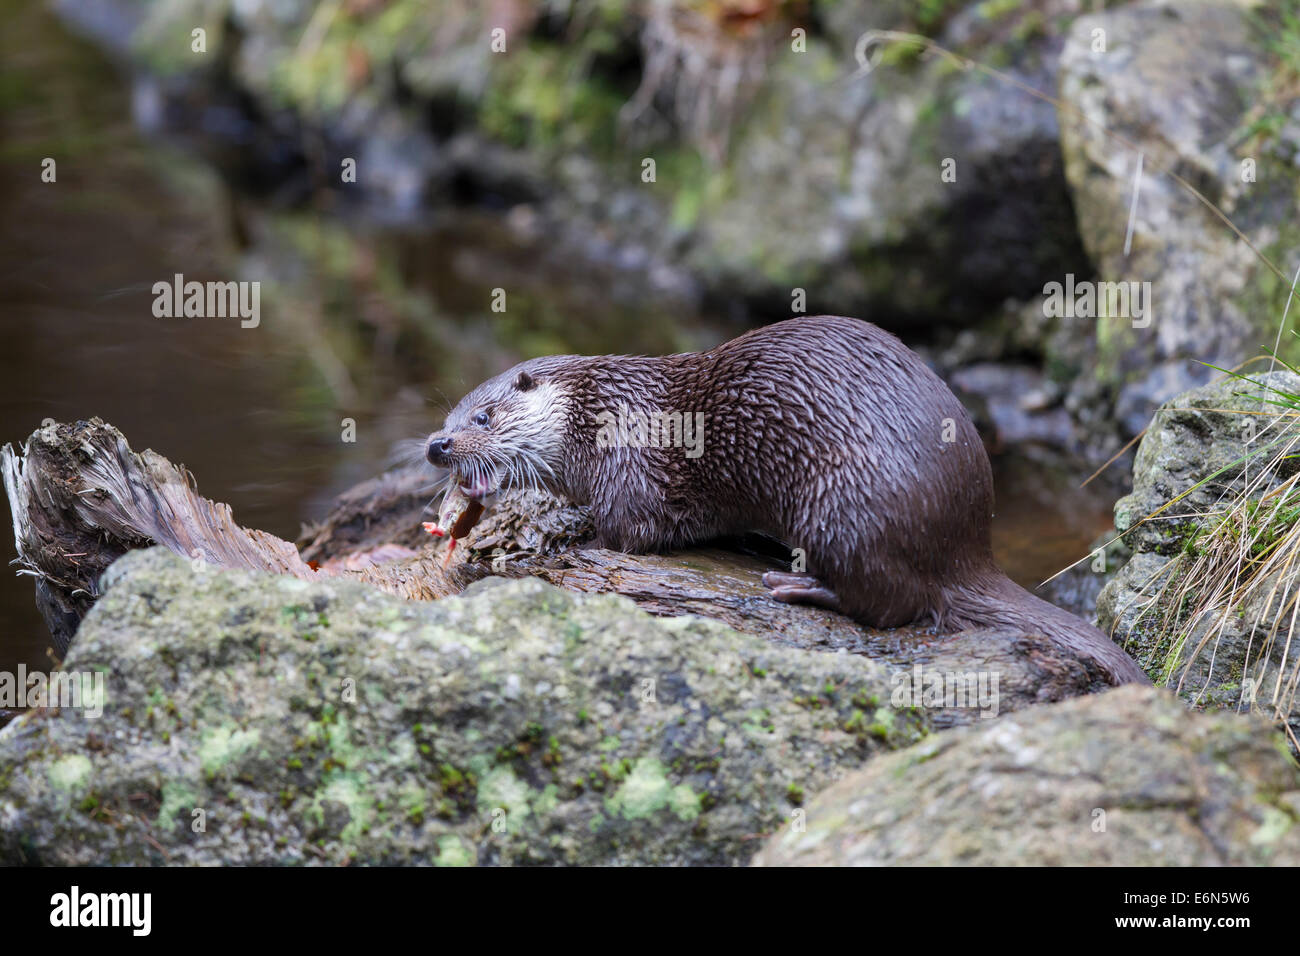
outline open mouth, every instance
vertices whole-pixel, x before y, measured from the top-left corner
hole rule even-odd
[[[479,501],[495,493],[497,484],[494,476],[479,476],[472,478],[463,478],[457,476],[459,488],[464,495],[472,500]]]

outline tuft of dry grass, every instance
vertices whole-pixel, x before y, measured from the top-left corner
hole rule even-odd
[[[1235,672],[1236,662],[1221,663],[1217,656],[1226,631],[1237,628],[1244,619],[1251,628],[1240,676],[1244,692],[1238,709],[1257,710],[1282,723],[1296,746],[1300,743],[1285,722],[1295,706],[1300,672],[1300,475],[1290,463],[1300,456],[1300,396],[1254,382],[1236,373],[1228,372],[1255,387],[1248,395],[1261,401],[1257,415],[1261,426],[1246,454],[1198,482],[1143,521],[1193,521],[1198,528],[1184,540],[1182,550],[1149,576],[1128,608],[1140,608],[1133,627],[1145,621],[1166,640],[1157,683],[1168,683],[1181,668],[1177,691],[1194,690],[1194,701],[1203,698],[1213,678],[1222,678],[1226,667]],[[1240,469],[1240,481],[1226,482],[1213,507],[1185,513],[1165,513],[1197,489],[1214,486],[1223,473]],[[1193,663],[1203,663],[1204,680],[1200,688],[1184,688]],[[1254,687],[1253,696],[1244,693],[1246,687]]]

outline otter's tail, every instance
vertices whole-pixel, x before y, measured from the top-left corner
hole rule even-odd
[[[1151,684],[1150,680],[1133,659],[1101,631],[1078,617],[1035,596],[1009,579],[999,571],[981,577],[978,584],[952,588],[945,593],[946,612],[943,617],[945,626],[957,625],[966,627],[1004,626],[1030,633],[1041,634],[1080,657],[1093,661],[1106,672],[1115,685],[1128,683]]]

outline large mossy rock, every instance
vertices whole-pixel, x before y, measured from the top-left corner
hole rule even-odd
[[[811,802],[804,831],[788,828],[771,840],[754,862],[763,865],[1243,865],[1295,866],[1300,860],[1300,776],[1280,737],[1261,721],[1229,714],[1191,714],[1166,691],[1131,686],[1009,716],[995,722],[938,734],[905,751],[884,756],[843,778]]]
[[[1178,610],[1179,576],[1194,557],[1193,538],[1222,520],[1225,510],[1253,484],[1252,499],[1296,474],[1300,460],[1277,453],[1294,439],[1294,423],[1277,404],[1281,392],[1300,395],[1300,377],[1286,370],[1254,376],[1256,384],[1231,377],[1179,395],[1158,408],[1134,459],[1133,491],[1115,504],[1116,525],[1133,554],[1103,589],[1098,599],[1099,626],[1111,633],[1151,674],[1177,688],[1185,701],[1202,708],[1251,708],[1251,701],[1243,699],[1243,675],[1254,679],[1255,707],[1269,713],[1278,705],[1294,727],[1300,727],[1293,689],[1296,657],[1286,646],[1292,612],[1275,602],[1268,612],[1260,600],[1205,617],[1181,642],[1167,624]],[[1266,657],[1260,656],[1269,632],[1280,624],[1280,636]],[[1272,702],[1279,672],[1283,672],[1282,694]]]
[[[931,35],[942,45],[999,67],[1017,83],[1040,90],[1053,89],[1061,38],[1042,27],[1066,5],[1048,1],[1001,9],[982,3],[948,3],[940,16],[897,3],[833,4],[822,11],[826,35],[804,53],[777,50],[752,108],[737,129],[728,161],[698,205],[699,238],[691,260],[704,275],[723,275],[729,287],[754,295],[806,285],[817,310],[876,316],[878,321],[965,325],[999,307],[1008,298],[1028,299],[1064,270],[1086,267],[1063,169],[1055,109],[1007,82],[902,44],[859,50],[858,39],[872,30],[913,30]],[[879,61],[871,71],[857,74],[859,51]]]
[[[1293,143],[1296,121],[1269,90],[1276,65],[1269,28],[1245,3],[1188,2],[1131,4],[1080,18],[1072,24],[1060,66],[1061,141],[1082,239],[1102,281],[1151,283],[1152,310],[1135,324],[1130,316],[1099,317],[1096,328],[1098,375],[1116,397],[1115,415],[1131,435],[1141,430],[1156,405],[1179,391],[1207,382],[1212,374],[1200,361],[1230,367],[1274,344],[1290,281],[1271,272],[1211,209],[1163,171],[1177,173],[1225,213],[1285,271],[1294,267],[1300,188]],[[1140,149],[1145,158],[1130,254],[1124,250]],[[1290,124],[1286,136],[1250,132],[1275,120]],[[1106,135],[1106,130],[1127,140],[1136,150]]]
[[[64,669],[105,674],[107,703],[98,719],[76,710],[31,712],[0,731],[0,862],[55,864],[479,863],[718,864],[745,862],[759,846],[752,836],[775,830],[804,797],[878,752],[914,743],[926,732],[923,713],[890,707],[885,669],[861,657],[782,649],[700,618],[655,619],[616,596],[576,597],[533,579],[479,584],[464,596],[430,603],[400,601],[357,582],[213,571],[156,548],[130,553],[108,569],[103,595],[83,624]]]

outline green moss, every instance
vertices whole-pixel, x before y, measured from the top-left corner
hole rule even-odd
[[[353,741],[350,722],[346,715],[336,714],[330,723],[323,728],[325,741],[330,751],[330,760],[342,767],[355,768],[364,762],[364,756]]]
[[[939,29],[947,18],[965,5],[966,0],[916,0],[911,6],[911,13],[918,27],[923,31],[932,35]]]
[[[925,44],[919,41],[906,38],[899,38],[883,45],[875,59],[878,66],[899,69],[905,69],[919,63],[922,54],[926,48]]]
[[[456,793],[463,792],[469,785],[466,775],[452,765],[444,763],[439,767],[440,784],[444,792]]]
[[[977,14],[987,20],[998,20],[1006,17],[1020,9],[1024,5],[1024,0],[985,0],[977,5]]]
[[[558,738],[553,735],[549,739],[547,751],[543,755],[542,760],[545,766],[554,768],[563,762],[563,756]]]
[[[1262,355],[1264,347],[1272,350],[1291,290],[1292,274],[1283,279],[1260,263],[1253,271],[1251,279],[1243,288],[1237,299],[1237,304],[1253,324]],[[1290,220],[1281,220],[1276,223],[1278,237],[1264,248],[1264,253],[1275,263],[1284,264],[1291,261],[1296,249],[1300,247],[1300,224]],[[1300,328],[1300,309],[1293,300],[1278,347],[1278,357],[1289,366],[1300,366],[1300,337],[1294,333]],[[1300,201],[1300,181],[1291,191],[1290,202]],[[1260,176],[1279,181],[1271,168],[1260,169]]]
[[[594,53],[592,36],[576,35],[571,43],[560,45],[535,40],[495,63],[492,80],[479,102],[477,119],[481,130],[512,147],[548,150],[579,148],[599,156],[611,156],[618,144],[618,113],[626,100],[624,94],[608,85],[602,77],[586,69]]]
[[[893,711],[887,708],[878,708],[873,715],[873,722],[868,728],[868,732],[882,739],[887,738],[894,728],[895,719]]]
[[[417,787],[408,785],[403,787],[398,794],[398,801],[405,818],[412,824],[417,826],[423,824],[427,808],[427,795],[424,790]],[[382,807],[376,806],[377,813]]]
[[[1247,115],[1246,123],[1229,139],[1241,142],[1250,153],[1257,154],[1261,148],[1276,144],[1289,121],[1290,107],[1300,80],[1300,2],[1296,0],[1275,0],[1267,4],[1260,4],[1249,11],[1248,18],[1257,39],[1270,54],[1270,75],[1252,98],[1256,105]]]

